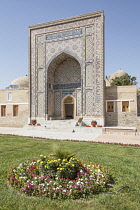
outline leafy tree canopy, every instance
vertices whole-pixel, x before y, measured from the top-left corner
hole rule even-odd
[[[113,86],[119,86],[132,85],[136,85],[137,84],[136,80],[137,78],[133,76],[132,78],[130,75],[126,75],[126,76],[117,77],[114,79],[112,79],[112,81],[110,85]]]

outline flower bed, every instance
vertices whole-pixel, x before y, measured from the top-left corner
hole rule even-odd
[[[18,165],[11,168],[8,175],[8,180],[10,185],[23,192],[30,196],[43,196],[48,197],[53,199],[55,198],[62,199],[71,198],[76,199],[88,197],[103,191],[107,190],[106,186],[108,182],[110,177],[107,168],[103,166],[91,163],[84,163],[80,161],[80,160],[69,155],[66,157],[57,158],[55,154],[52,154],[48,156],[40,155],[40,159],[36,160],[28,160]]]

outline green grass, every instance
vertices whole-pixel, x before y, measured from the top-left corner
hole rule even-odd
[[[38,139],[34,138],[22,137],[10,136],[0,136],[0,209],[3,210],[82,210],[127,210],[140,210],[140,147],[126,146],[117,145],[109,144],[105,144],[82,142],[63,141],[53,140]],[[91,199],[83,200],[85,199],[77,200],[51,200],[46,198],[40,197],[28,197],[11,188],[7,186],[7,173],[10,167],[25,161],[25,158],[33,159],[34,158],[38,158],[40,154],[46,155],[52,152],[53,144],[57,144],[65,149],[70,151],[76,155],[76,157],[84,161],[90,160],[94,163],[98,163],[102,165],[107,166],[114,179],[115,183],[112,190],[116,190],[121,187],[126,185],[130,187],[130,191],[124,189],[115,194],[107,194],[103,193],[96,195]]]

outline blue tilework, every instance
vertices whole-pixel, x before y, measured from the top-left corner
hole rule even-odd
[[[71,83],[67,84],[59,84],[53,85],[53,88],[54,90],[59,89],[66,89],[79,88],[81,87],[81,83]]]
[[[81,35],[82,33],[82,29],[76,29],[74,30],[66,31],[57,33],[53,33],[53,34],[46,35],[46,40],[51,40],[63,38],[72,36]]]

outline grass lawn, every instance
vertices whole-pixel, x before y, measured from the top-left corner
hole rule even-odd
[[[83,142],[62,141],[54,140],[50,140],[22,137],[11,136],[0,136],[0,209],[3,210],[85,210],[105,210],[103,209],[112,210],[140,210],[140,147],[126,146],[117,145],[111,144],[107,144]],[[20,163],[24,162],[25,158],[33,159],[38,158],[40,154],[46,155],[53,152],[53,147],[56,143],[65,149],[70,151],[77,155],[75,156],[84,161],[86,161],[90,159],[93,163],[97,163],[102,165],[107,166],[114,179],[115,183],[112,191],[116,190],[121,187],[126,185],[130,187],[130,192],[125,188],[117,193],[115,194],[110,194],[100,193],[99,195],[95,195],[92,199],[70,200],[51,200],[47,198],[39,197],[28,197],[11,188],[7,187],[7,173],[10,168],[11,167]]]

